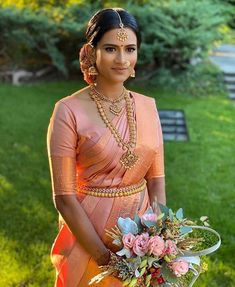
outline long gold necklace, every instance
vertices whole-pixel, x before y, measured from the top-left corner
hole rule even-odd
[[[125,89],[123,86],[123,90],[122,93],[119,97],[115,99],[111,99],[102,94],[98,92],[94,86],[92,84],[91,88],[93,93],[96,94],[97,97],[104,101],[111,103],[109,106],[109,111],[115,115],[119,115],[122,110],[122,105],[121,107],[120,103],[124,98]]]
[[[91,97],[95,102],[100,115],[106,125],[110,130],[118,144],[126,152],[122,155],[120,159],[120,163],[127,169],[129,169],[133,167],[137,162],[139,158],[131,149],[135,147],[136,143],[136,126],[134,118],[132,106],[129,93],[125,88],[124,91],[124,97],[126,104],[127,111],[127,115],[129,130],[129,138],[128,142],[125,142],[118,130],[117,130],[108,117],[106,113],[101,99],[97,95],[94,91],[92,87],[91,88],[90,95]]]

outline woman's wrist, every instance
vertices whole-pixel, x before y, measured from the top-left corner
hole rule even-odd
[[[111,252],[108,248],[105,253],[100,256],[100,257],[96,259],[97,264],[100,266],[108,265],[111,258]]]

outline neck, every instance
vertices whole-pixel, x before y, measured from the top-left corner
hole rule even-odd
[[[110,83],[102,79],[97,79],[96,83],[98,84],[95,87],[97,90],[99,92],[107,97],[111,98],[109,99],[114,99],[119,97],[122,94],[123,90],[123,82],[113,83],[114,82]]]

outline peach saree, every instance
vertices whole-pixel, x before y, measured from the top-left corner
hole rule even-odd
[[[133,168],[127,170],[118,162],[124,152],[117,144],[113,136],[107,128],[98,124],[86,110],[79,104],[78,95],[74,94],[64,98],[57,102],[49,124],[47,138],[48,152],[52,181],[52,187],[54,196],[70,194],[76,194],[76,196],[102,240],[109,249],[116,250],[110,239],[105,235],[105,229],[109,229],[116,224],[118,217],[134,217],[135,213],[143,214],[149,206],[149,200],[147,187],[141,192],[129,196],[109,198],[92,196],[80,193],[77,188],[79,184],[100,187],[121,187],[135,184],[145,177],[146,181],[151,178],[164,176],[163,144],[161,127],[154,99],[131,91],[131,98],[137,130],[137,141],[135,152],[140,159]],[[100,272],[96,263],[90,255],[83,249],[60,216],[59,232],[52,247],[51,254],[52,262],[56,269],[56,287],[87,287],[91,278]],[[129,133],[125,108],[121,113],[111,121],[127,141],[129,137]],[[121,281],[111,276],[93,286],[102,287],[122,287]]]

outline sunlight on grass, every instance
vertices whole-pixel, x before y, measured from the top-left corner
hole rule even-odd
[[[75,82],[60,82],[56,83],[41,83],[36,85],[21,87],[14,87],[2,84],[0,88],[1,102],[1,120],[4,124],[0,125],[1,143],[0,154],[1,158],[0,167],[0,246],[1,250],[0,271],[0,286],[13,287],[18,286],[43,287],[53,286],[55,273],[49,257],[51,246],[57,233],[57,213],[53,205],[50,178],[46,148],[46,134],[49,121],[55,102],[81,88],[83,84]],[[235,264],[233,256],[234,251],[235,231],[233,217],[235,205],[234,196],[234,184],[235,164],[234,149],[235,135],[234,131],[235,115],[235,108],[229,99],[224,95],[219,95],[195,98],[159,90],[151,90],[135,87],[133,90],[155,97],[159,109],[184,109],[190,138],[189,142],[165,142],[165,157],[166,185],[168,205],[174,209],[183,207],[187,218],[196,219],[203,215],[209,216],[211,225],[222,235],[222,245],[218,252],[208,257],[209,270],[200,277],[194,287],[235,287]]]

